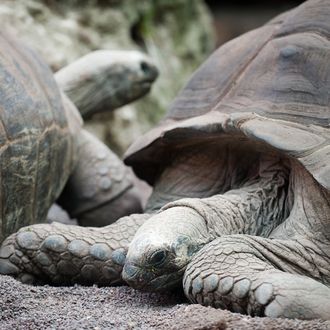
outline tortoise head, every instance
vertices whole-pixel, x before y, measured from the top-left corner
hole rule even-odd
[[[148,93],[153,83],[156,79],[158,75],[158,71],[152,60],[146,55],[138,51],[97,50],[86,55],[57,72],[55,76],[58,84],[74,103],[82,114],[83,118],[87,118],[95,113],[112,110],[129,103],[143,96]]]
[[[184,207],[170,208],[157,214],[144,223],[137,232],[129,247],[122,275],[123,279],[131,286],[137,289],[148,291],[157,291],[166,290],[174,287],[179,284],[182,279],[186,266],[196,252],[205,244],[206,236],[206,227],[203,219],[195,212]],[[185,217],[185,221],[180,221],[182,217]]]

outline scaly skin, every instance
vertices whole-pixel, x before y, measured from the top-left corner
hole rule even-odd
[[[294,196],[294,203],[289,217],[270,234],[271,239],[254,236],[240,235],[222,236],[200,250],[193,259],[187,268],[184,279],[184,288],[187,296],[193,301],[259,316],[283,317],[307,319],[320,318],[326,320],[330,320],[330,251],[328,242],[330,237],[329,220],[329,193],[318,184],[301,166],[294,163],[291,178],[291,186]]]
[[[225,235],[208,244],[200,250],[189,264],[185,273],[183,283],[186,296],[193,302],[208,306],[212,306],[254,316],[283,317],[291,318],[308,319],[320,318],[326,320],[330,320],[329,312],[330,308],[329,268],[326,264],[326,257],[320,262],[314,261],[320,258],[317,251],[310,251],[304,247],[304,242],[298,242],[283,240],[272,240],[256,236],[242,235]],[[315,280],[303,275],[314,276]]]
[[[0,273],[14,276],[23,282],[30,283],[73,284],[75,283],[109,285],[121,283],[121,273],[127,249],[129,244],[137,229],[151,215],[145,214],[137,214],[122,218],[113,224],[102,228],[90,228],[59,224],[59,223],[35,225],[26,227],[8,237],[3,243],[0,252]]]
[[[184,289],[187,296],[191,301],[257,316],[285,317],[306,319],[319,318],[330,320],[330,252],[328,242],[330,237],[329,226],[329,193],[324,189],[297,163],[291,163],[290,188],[288,193],[288,172],[275,158],[273,162],[261,160],[259,178],[245,184],[239,189],[204,199],[186,199],[173,202],[164,207],[162,212],[148,220],[138,231],[130,246],[123,271],[123,277],[131,286],[152,291],[170,287],[169,283],[179,271],[182,275],[184,266],[177,267],[179,260],[183,260],[187,266],[184,277]],[[183,244],[196,247],[205,246],[198,253],[189,255],[186,248],[176,249],[185,234],[188,238]],[[164,238],[155,242],[150,238],[156,236]],[[157,227],[152,225],[153,218],[157,220]],[[181,225],[176,229],[174,219]],[[165,251],[162,256],[158,251]]]
[[[105,145],[90,133],[83,129],[75,135],[78,142],[78,155],[76,165],[66,185],[57,202],[69,213],[70,217],[78,220],[79,225],[97,227],[106,226],[112,223],[118,219],[129,214],[142,213],[142,208],[139,197],[134,188],[134,179],[132,174],[119,158]]]

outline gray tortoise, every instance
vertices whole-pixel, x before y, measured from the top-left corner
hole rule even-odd
[[[168,290],[182,284],[187,297],[193,302],[257,316],[330,319],[330,156],[329,148],[330,86],[330,8],[328,0],[312,0],[289,12],[276,18],[266,25],[228,43],[215,52],[195,74],[173,103],[166,118],[154,129],[137,141],[127,153],[126,163],[132,166],[137,174],[155,187],[143,215],[131,215],[103,228],[88,228],[58,225],[36,225],[25,228],[7,238],[0,251],[0,268],[3,273],[10,274],[28,282],[81,283],[107,285],[120,282],[120,271],[123,266],[122,278],[133,287],[148,291]]]
[[[59,197],[60,204],[83,225],[100,225],[109,224],[124,215],[141,210],[139,198],[133,187],[133,177],[118,157],[96,138],[81,128],[82,120],[77,110],[64,94],[60,92],[48,67],[28,48],[18,41],[12,34],[2,31],[0,35],[0,77],[1,157],[1,201],[0,242],[11,233],[26,225],[45,221],[49,207]],[[110,51],[104,50],[90,53],[56,73],[55,77],[59,86],[70,95],[85,117],[101,111],[111,110],[146,94],[157,75],[157,70],[148,57],[136,51]],[[93,103],[86,102],[86,98],[93,99]]]

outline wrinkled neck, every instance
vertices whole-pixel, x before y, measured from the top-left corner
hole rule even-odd
[[[330,229],[329,225],[330,217],[330,194],[327,189],[323,188],[302,165],[296,161],[292,161],[291,164],[290,189],[290,199],[291,209],[290,214],[286,220],[272,233],[272,238],[287,238],[300,240],[307,238],[316,245],[321,247],[330,240]]]
[[[254,169],[256,163],[259,155],[248,148],[245,149],[238,145],[220,145],[222,144],[212,143],[187,147],[177,151],[156,182],[152,194],[147,203],[146,211],[153,212],[159,209],[168,203],[184,198],[204,198],[223,193],[229,190],[240,186],[244,182],[245,178],[250,177],[249,172]]]
[[[191,208],[203,218],[206,224],[209,237],[214,238],[224,235],[237,234],[248,234],[268,237],[273,230],[275,228],[285,220],[288,214],[287,201],[287,193],[289,172],[287,167],[283,163],[281,158],[270,156],[260,156],[258,170],[251,172],[251,176],[245,180],[239,188],[230,190],[223,194],[219,194],[205,198],[188,198],[179,200],[171,203],[165,206],[174,208],[181,207]]]

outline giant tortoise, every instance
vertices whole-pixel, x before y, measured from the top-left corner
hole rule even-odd
[[[122,278],[130,285],[143,291],[169,290],[183,283],[185,293],[191,301],[252,315],[309,319],[313,318],[330,319],[330,135],[329,127],[330,102],[330,8],[328,0],[310,0],[295,9],[276,18],[264,26],[227,43],[214,53],[197,71],[170,107],[168,114],[158,126],[133,144],[127,153],[126,163],[134,168],[136,174],[154,186],[144,215],[132,215],[104,228],[87,228],[58,225],[36,225],[22,229],[4,242],[1,251],[0,269],[23,280],[59,283],[92,283],[107,285],[120,281],[118,274],[123,266]]]

